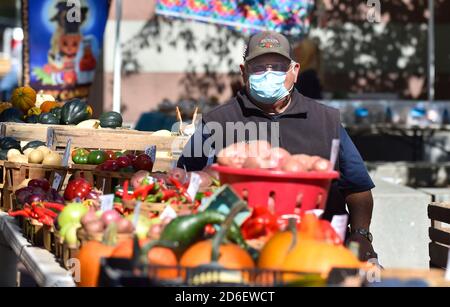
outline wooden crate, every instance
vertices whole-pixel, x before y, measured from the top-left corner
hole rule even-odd
[[[26,141],[39,140],[47,142],[48,130],[49,128],[53,129],[53,149],[58,150],[64,150],[66,146],[68,139],[72,138],[72,147],[92,149],[131,150],[143,150],[152,145],[156,145],[158,151],[174,152],[179,154],[183,149],[189,138],[182,136],[152,136],[153,132],[140,131],[122,128],[114,129],[109,128],[95,129],[82,129],[75,126],[34,124],[14,123],[1,123],[0,135],[13,137],[21,141]]]
[[[447,267],[449,250],[450,248],[450,203],[435,203],[430,204],[428,207],[428,216],[431,221],[431,226],[429,229],[429,236],[431,241],[429,244],[430,267],[435,268],[440,268],[444,269]]]
[[[35,179],[46,178],[50,183],[51,186],[57,173],[61,176],[61,182],[58,187],[58,191],[60,190],[65,179],[68,173],[68,168],[66,167],[24,163],[4,162],[4,170],[6,174],[5,179],[5,183],[2,190],[2,205],[4,210],[14,209],[14,203],[13,194],[17,187],[26,179]]]
[[[69,269],[70,264],[69,266],[68,260],[70,259],[77,258],[79,253],[79,246],[70,246],[66,243],[62,242],[58,232],[56,230],[54,233],[54,250],[55,256],[57,260],[61,265],[63,267],[67,269]]]
[[[44,225],[36,220],[27,218],[25,219],[24,220],[23,227],[23,231],[25,236],[30,243],[34,246],[39,247],[43,247],[44,245]]]

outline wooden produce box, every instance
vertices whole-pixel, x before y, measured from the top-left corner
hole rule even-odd
[[[184,136],[152,136],[153,132],[140,131],[122,128],[113,129],[109,128],[93,129],[82,129],[75,126],[35,124],[17,123],[1,123],[0,135],[13,137],[21,141],[27,141],[38,140],[48,142],[50,136],[53,140],[52,144],[54,150],[64,150],[66,146],[68,139],[72,138],[72,148],[100,149],[121,150],[138,150],[142,151],[152,145],[156,145],[158,151],[163,151],[178,154],[182,151],[189,138]]]
[[[433,268],[439,268],[443,269],[447,268],[450,245],[450,203],[446,202],[439,203],[435,202],[428,205],[428,216],[431,221],[431,225],[429,228],[429,233],[430,241],[429,245],[430,267]]]
[[[61,176],[61,180],[58,186],[57,190],[60,190],[65,180],[68,173],[68,167],[45,165],[40,164],[20,163],[10,162],[4,161],[5,182],[2,191],[2,203],[3,209],[7,211],[11,209],[15,209],[14,206],[13,195],[18,186],[26,179],[38,179],[45,178],[50,181],[50,186],[53,186],[53,181],[57,173]]]

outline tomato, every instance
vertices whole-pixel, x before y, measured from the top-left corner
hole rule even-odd
[[[100,150],[96,150],[91,152],[90,152],[88,156],[88,164],[92,164],[97,165],[101,164],[107,160],[107,156],[105,152]]]
[[[74,150],[73,150],[71,154],[72,159],[76,156],[86,156],[90,153],[89,152],[87,149],[79,148]]]
[[[107,155],[107,160],[114,160],[116,159],[115,152],[114,152],[110,150],[106,151],[105,150],[106,157]]]
[[[126,168],[130,166],[131,166],[132,162],[127,156],[120,156],[122,157],[118,157],[117,160],[116,160],[119,167],[120,168]]]
[[[138,156],[132,163],[133,166],[136,171],[141,170],[146,170],[151,172],[153,167],[153,162],[150,157],[146,154],[142,154]]]

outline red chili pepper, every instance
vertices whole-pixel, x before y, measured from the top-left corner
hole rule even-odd
[[[184,190],[185,188],[181,183],[181,182],[173,177],[169,177],[169,181],[179,190]]]
[[[138,187],[138,188],[134,190],[133,196],[136,198],[138,198],[138,196],[140,196],[142,201],[144,201],[148,194],[153,188],[154,184],[149,184],[149,185]]]
[[[11,211],[8,212],[9,216],[15,217],[20,216],[29,218],[30,217],[30,212],[24,209],[24,210]]]
[[[47,226],[53,226],[54,224],[54,219],[47,215],[42,215],[44,216],[39,217],[37,220],[41,223]]]
[[[44,202],[43,205],[45,208],[57,210],[57,211],[61,211],[66,207],[63,205],[58,203]]]
[[[116,204],[115,203],[114,208],[115,210],[122,215],[126,214],[125,213],[124,207],[122,205]]]
[[[161,201],[166,201],[171,198],[177,196],[177,191],[173,190],[165,190],[160,192],[161,194]]]
[[[211,235],[211,236],[215,234],[216,232],[216,230],[214,226],[215,225],[209,224],[205,226],[205,234],[207,235]]]
[[[132,196],[128,194],[129,181],[127,179],[123,184],[123,190],[122,195],[120,195],[122,198],[122,200],[131,200],[132,198]]]
[[[89,193],[92,189],[92,187],[88,181],[82,178],[77,178],[77,179],[70,181],[67,185],[66,189],[64,193],[64,197],[65,199],[70,201],[75,199],[76,198],[85,199],[85,198]]]
[[[38,218],[42,216],[48,216],[54,218],[58,217],[57,216],[57,213],[49,209],[43,207],[35,206],[33,208],[34,213],[36,213],[38,217]]]

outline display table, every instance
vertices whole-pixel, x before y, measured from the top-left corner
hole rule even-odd
[[[75,283],[70,273],[59,265],[56,261],[54,255],[42,248],[34,247],[26,240],[15,220],[4,213],[0,213],[0,241],[5,242],[9,245],[12,250],[12,255],[16,257],[16,262],[19,261],[24,265],[38,285],[44,287],[74,287]],[[5,284],[11,284],[10,280],[3,280],[5,276],[0,276],[0,285]],[[0,251],[0,253],[6,253],[4,245]]]

